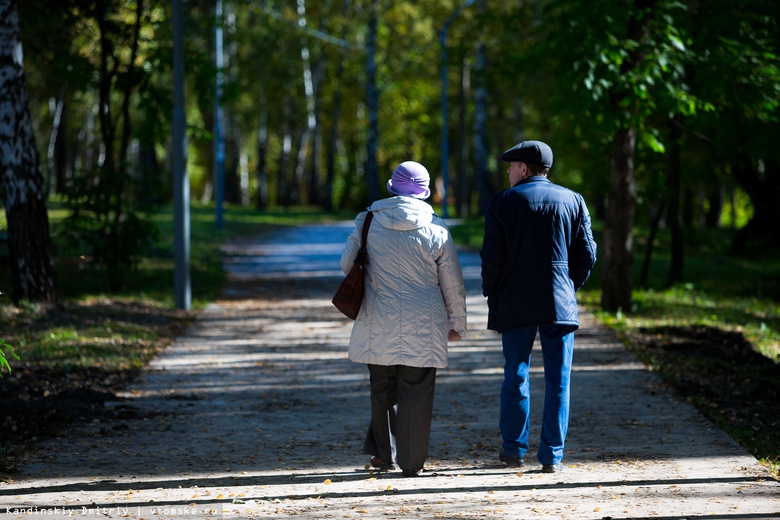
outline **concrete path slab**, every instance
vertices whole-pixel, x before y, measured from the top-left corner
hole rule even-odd
[[[745,450],[671,393],[623,348],[614,336],[586,314],[576,339],[571,422],[564,472],[544,475],[532,460],[521,472],[498,463],[498,406],[502,361],[499,336],[485,330],[487,308],[480,294],[479,259],[474,253],[461,253],[468,288],[469,334],[466,340],[451,344],[449,367],[438,372],[430,456],[424,476],[403,479],[399,472],[370,472],[361,449],[369,415],[367,368],[347,361],[345,352],[352,324],[330,305],[330,296],[341,276],[337,263],[351,223],[293,228],[263,238],[227,244],[225,265],[232,277],[221,300],[214,303],[113,403],[122,419],[85,425],[70,438],[48,441],[12,484],[0,484],[0,518],[70,517],[89,518],[354,518],[607,519],[780,518],[780,485]],[[544,392],[541,368],[533,368],[533,403],[541,402]],[[539,406],[533,406],[532,440],[539,438]]]

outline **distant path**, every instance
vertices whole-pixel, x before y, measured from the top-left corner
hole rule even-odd
[[[222,299],[209,307],[115,404],[122,420],[86,425],[70,438],[48,441],[11,484],[0,484],[0,518],[33,518],[24,512],[90,513],[93,518],[255,518],[478,518],[482,519],[775,518],[780,517],[780,486],[748,453],[686,404],[677,400],[621,346],[614,336],[585,313],[576,341],[571,424],[563,473],[543,475],[534,460],[521,474],[496,463],[500,441],[497,419],[502,360],[499,337],[485,330],[486,306],[480,292],[478,255],[461,254],[468,287],[469,338],[451,345],[449,367],[438,372],[429,474],[416,479],[403,479],[398,472],[377,475],[363,468],[368,458],[360,453],[368,416],[367,370],[344,357],[352,323],[330,306],[329,297],[341,276],[337,261],[352,223],[278,230],[271,236],[227,244],[225,264],[231,278]],[[533,368],[534,420],[531,439],[537,443],[543,387],[540,366]]]

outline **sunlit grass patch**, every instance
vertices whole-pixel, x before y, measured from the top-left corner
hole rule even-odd
[[[34,304],[18,307],[0,306],[0,329],[21,359],[20,364],[27,368],[38,366],[53,370],[94,370],[114,372],[139,369],[175,337],[176,333],[191,319],[193,313],[174,309],[142,298],[115,298],[91,296],[64,303],[62,309],[55,311],[39,309]]]

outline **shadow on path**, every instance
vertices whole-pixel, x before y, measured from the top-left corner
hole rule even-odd
[[[170,506],[169,517],[362,518],[697,518],[767,518],[780,516],[780,488],[749,454],[685,403],[676,399],[602,327],[586,312],[576,340],[570,434],[563,473],[547,475],[533,461],[520,473],[498,463],[498,399],[503,364],[499,337],[485,329],[486,307],[480,291],[478,255],[466,252],[460,253],[468,289],[469,333],[467,340],[451,344],[449,367],[439,370],[428,472],[418,479],[403,479],[398,472],[369,472],[361,449],[369,412],[367,369],[346,359],[345,352],[352,324],[330,305],[330,296],[342,275],[338,263],[351,223],[290,228],[258,241],[247,240],[225,244],[225,265],[231,279],[221,300],[209,306],[169,349],[152,362],[139,380],[110,405],[126,411],[125,419],[83,427],[73,438],[52,440],[34,457],[16,482],[0,487],[0,515],[24,508],[104,509],[102,517],[162,516],[149,508]],[[539,366],[533,368],[532,393],[535,403],[543,402],[543,375]],[[539,406],[533,406],[532,439],[538,438]]]

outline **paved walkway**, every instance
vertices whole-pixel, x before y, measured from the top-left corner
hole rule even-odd
[[[365,467],[368,458],[360,453],[369,413],[367,369],[344,358],[352,323],[330,306],[329,298],[341,275],[337,262],[351,224],[303,227],[281,231],[261,242],[243,242],[225,246],[231,281],[222,299],[209,307],[115,404],[121,420],[85,425],[70,439],[50,440],[12,484],[0,484],[0,518],[22,518],[70,516],[93,518],[384,518],[577,519],[678,518],[759,519],[780,517],[780,486],[748,453],[685,403],[676,399],[622,347],[615,337],[586,314],[576,340],[571,423],[563,473],[543,474],[535,463],[518,472],[496,462],[500,439],[497,418],[502,363],[499,337],[485,330],[486,306],[480,292],[478,257],[473,254],[461,254],[468,287],[469,333],[467,340],[452,344],[449,367],[439,371],[428,473],[416,479],[403,479],[399,472],[375,473]],[[542,372],[536,366],[531,386],[536,404],[543,400]],[[532,439],[538,438],[539,405],[535,406]]]

